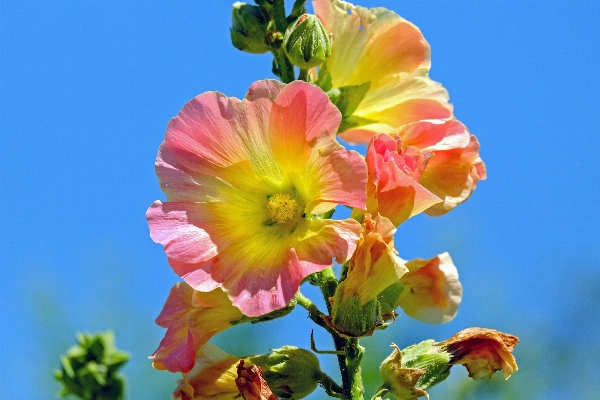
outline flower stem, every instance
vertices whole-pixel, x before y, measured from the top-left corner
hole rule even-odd
[[[364,348],[358,344],[358,338],[346,338],[342,337],[325,324],[326,329],[332,336],[337,354],[338,362],[342,378],[342,399],[347,400],[364,400],[364,391],[360,365],[364,352]],[[338,283],[332,268],[328,268],[316,274],[315,281],[318,282],[327,306],[328,311],[331,315],[331,304],[329,299],[334,296]],[[298,299],[298,303],[304,307],[302,302]],[[323,326],[320,322],[314,321],[321,326]],[[321,315],[319,318],[322,321]]]

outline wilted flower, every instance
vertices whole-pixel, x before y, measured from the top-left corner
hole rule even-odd
[[[244,360],[240,360],[237,366],[237,377],[235,382],[244,400],[277,400],[278,398],[272,392],[267,383],[262,376],[262,370],[257,365],[244,366]]]
[[[232,326],[231,322],[239,320],[243,316],[239,309],[233,306],[226,294],[219,287],[210,292],[201,292],[193,290],[188,284],[180,282],[174,285],[160,314],[156,320],[156,324],[168,329],[158,348],[153,355],[153,366],[158,369],[166,369],[172,372],[187,372],[193,369],[197,351],[214,335]]]
[[[475,379],[490,378],[495,371],[502,370],[506,379],[518,370],[517,364],[512,352],[519,339],[515,336],[491,329],[479,328],[469,328],[459,332],[446,341],[436,343],[434,346],[451,354],[450,364],[461,364],[465,366],[469,372],[469,376]]]
[[[435,204],[442,200],[421,185],[419,181],[429,161],[433,157],[433,153],[427,150],[421,151],[414,146],[402,147],[402,141],[398,136],[393,137],[383,134],[374,136],[368,148],[365,160],[368,167],[367,196],[367,212],[374,215],[378,213],[391,220],[393,224],[397,226],[409,218],[429,208]]]
[[[384,8],[369,9],[338,0],[313,0],[315,14],[321,19],[326,30],[333,35],[332,53],[319,73],[319,84],[326,89],[340,89],[350,107],[343,111],[342,138],[349,141],[368,144],[375,133],[396,133],[401,126],[413,122],[430,119],[446,119],[452,116],[452,108],[448,101],[448,94],[442,86],[428,77],[430,66],[430,47],[417,27],[391,11]]]
[[[152,238],[163,245],[173,269],[198,291],[211,291],[220,286],[234,303],[246,316],[258,316],[286,306],[295,294],[302,279],[331,265],[333,257],[338,262],[345,262],[353,253],[362,228],[355,220],[334,221],[314,218],[340,204],[364,209],[366,197],[366,165],[358,153],[346,150],[334,139],[341,114],[318,87],[299,81],[286,85],[266,79],[252,85],[245,99],[228,98],[217,92],[207,92],[190,101],[170,123],[156,161],[156,171],[168,201],[153,203],[147,213]]]

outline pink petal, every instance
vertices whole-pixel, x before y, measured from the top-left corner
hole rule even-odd
[[[212,240],[210,236],[200,225],[205,222],[207,216],[201,213],[201,208],[193,203],[174,202],[164,203],[157,201],[151,205],[146,214],[151,236],[154,241],[163,245],[166,254],[172,258],[189,263],[195,263],[208,260],[218,254],[217,246]]]

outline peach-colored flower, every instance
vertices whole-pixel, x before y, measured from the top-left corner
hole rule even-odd
[[[247,316],[258,316],[286,306],[295,294],[302,279],[331,265],[333,258],[344,263],[353,253],[361,231],[360,223],[350,220],[337,221],[314,218],[340,204],[364,209],[366,198],[366,165],[358,153],[345,150],[335,139],[341,115],[320,88],[300,81],[286,85],[270,80],[253,83],[244,101],[214,92],[204,93],[189,102],[170,123],[156,161],[156,171],[168,201],[153,203],[147,213],[152,238],[163,245],[173,269],[196,290],[209,291],[221,286],[233,303]]]
[[[346,279],[337,287],[341,293],[340,302],[351,296],[356,296],[361,306],[374,299],[389,286],[397,281],[408,271],[394,246],[394,234],[396,229],[389,219],[378,215],[374,220],[370,214],[365,214],[362,223],[363,231],[356,250],[350,261]]]
[[[367,196],[367,212],[374,215],[378,213],[391,220],[393,224],[397,226],[409,218],[429,208],[435,204],[442,200],[421,185],[419,181],[429,161],[433,157],[433,153],[427,150],[421,151],[414,146],[403,147],[403,141],[397,136],[393,137],[383,134],[375,135],[368,148],[365,159],[368,167]]]
[[[444,214],[466,200],[474,191],[479,181],[486,179],[486,170],[483,162],[479,155],[479,144],[476,137],[470,133],[464,125],[455,119],[439,120],[421,121],[406,125],[398,132],[403,144],[407,149],[413,147],[433,155],[423,170],[418,182],[431,192],[443,200],[427,209],[424,213],[434,216]]]
[[[339,0],[313,0],[314,12],[321,20],[327,31],[332,34],[332,53],[323,66],[320,74],[329,74],[333,89],[337,88],[369,84],[368,91],[347,122],[348,128],[341,136],[344,140],[367,144],[375,133],[396,133],[400,127],[406,124],[427,119],[446,119],[452,116],[452,108],[448,101],[448,94],[442,86],[428,77],[430,66],[430,47],[417,27],[393,12],[383,8],[368,9]]]
[[[363,218],[363,232],[357,248],[349,263],[346,277],[338,286],[332,301],[332,317],[324,317],[326,323],[341,335],[348,337],[358,337],[371,335],[375,328],[383,324],[383,320],[378,310],[377,297],[388,287],[396,282],[408,271],[403,262],[398,256],[394,246],[393,237],[396,229],[389,219],[378,215],[374,220],[368,212]]]
[[[400,282],[403,288],[395,306],[400,306],[406,314],[423,322],[435,324],[448,322],[454,318],[462,298],[462,286],[458,278],[458,272],[449,254],[445,252],[431,259],[416,259],[406,262],[406,266],[409,272],[402,276]]]
[[[173,394],[172,398],[175,400],[236,400],[240,398],[240,391],[235,383],[238,376],[237,367],[240,361],[240,357],[235,357],[223,351],[216,346],[211,344],[207,344],[198,350],[196,357],[194,368],[188,373],[183,373],[183,379],[178,381],[178,385]],[[249,360],[244,359],[246,365],[253,365]]]
[[[174,372],[188,372],[193,368],[197,350],[204,346],[209,339],[217,333],[231,327],[231,323],[241,319],[243,315],[238,308],[234,307],[228,297],[221,289],[217,288],[210,292],[201,292],[193,290],[188,284],[181,282],[174,285],[160,314],[156,320],[156,324],[168,329],[158,348],[153,355],[153,365],[156,369],[167,370]]]
[[[517,364],[512,352],[519,340],[516,336],[500,332],[496,330],[483,328],[469,328],[459,332],[446,341],[436,343],[435,346],[444,350],[451,354],[450,362],[453,364],[463,364],[469,372],[469,376],[475,379],[490,378],[495,371],[502,370],[506,379],[518,370]]]

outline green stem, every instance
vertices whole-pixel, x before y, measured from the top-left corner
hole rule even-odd
[[[274,56],[276,69],[273,72],[285,83],[289,83],[295,80],[295,74],[293,66],[288,59],[282,48],[274,49],[271,50]]]
[[[308,82],[309,75],[308,72],[310,70],[306,69],[300,69],[299,76],[298,75],[298,80],[300,80]]]
[[[342,377],[342,399],[347,400],[364,400],[364,391],[360,365],[364,352],[364,348],[360,346],[357,338],[348,339],[342,337],[327,326],[327,330],[332,336],[337,354],[339,369]],[[331,305],[329,298],[334,296],[338,283],[331,267],[317,273],[317,279],[327,306],[329,314],[331,314]],[[299,300],[297,304],[301,304]]]

